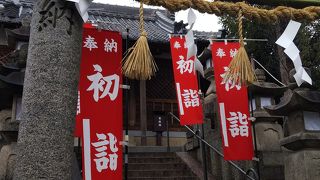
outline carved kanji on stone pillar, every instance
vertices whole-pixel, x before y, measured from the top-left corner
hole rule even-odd
[[[53,25],[51,26],[55,28],[57,24],[57,20],[60,19],[65,18],[69,23],[69,29],[68,27],[67,32],[70,36],[72,32],[72,27],[74,23],[73,20],[73,16],[74,12],[72,8],[71,7],[69,2],[59,2],[56,0],[44,0],[42,3],[40,12],[38,13],[42,16],[41,17],[39,21],[39,25],[38,30],[41,31],[47,27],[49,25]]]

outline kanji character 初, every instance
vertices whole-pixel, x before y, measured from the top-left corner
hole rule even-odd
[[[93,48],[94,49],[98,48],[97,43],[95,40],[95,38],[90,36],[89,34],[88,37],[84,38],[87,39],[83,42],[86,44],[82,47],[88,48],[91,52]]]
[[[178,66],[177,69],[180,70],[180,73],[183,74],[186,72],[191,73],[194,71],[194,61],[192,60],[184,60],[184,56],[180,55],[179,58],[181,59],[177,62]]]
[[[239,51],[235,48],[236,49],[230,49],[230,57],[233,58],[235,57],[238,52]]]
[[[221,85],[225,85],[226,92],[227,91],[228,91],[234,88],[236,88],[238,91],[241,90],[241,84],[236,84],[236,81],[231,79],[225,79],[227,74],[228,74],[230,70],[229,69],[228,67],[224,67],[224,73],[219,76],[222,78]]]
[[[249,136],[249,132],[248,121],[247,115],[240,112],[230,112],[230,116],[232,116],[226,119],[230,122],[230,126],[229,130],[231,134],[232,137],[240,136],[244,137],[244,136],[248,137]]]
[[[113,40],[115,39],[111,39],[111,43],[107,38],[104,43],[104,50],[107,52],[111,52],[115,51],[113,52],[117,53],[118,45],[116,41]]]
[[[97,102],[101,99],[107,96],[108,95],[109,96],[111,101],[113,101],[117,98],[119,89],[120,78],[119,76],[115,74],[108,76],[103,77],[102,73],[101,75],[102,69],[100,65],[93,65],[94,67],[94,71],[98,73],[88,76],[87,77],[92,83],[88,89],[86,90],[89,91],[94,91],[93,96],[94,99],[96,103]],[[111,89],[112,85],[114,84],[112,92]],[[102,93],[100,96],[99,93],[102,92]]]
[[[218,48],[216,52],[216,56],[217,56],[221,58],[226,56],[226,54],[224,50],[225,49],[219,48]]]
[[[183,102],[186,108],[192,107],[196,107],[200,105],[200,102],[198,92],[197,90],[188,89],[184,89],[184,93],[182,94],[183,100]]]
[[[178,49],[182,47],[181,46],[179,42],[177,41],[175,41],[174,46],[174,48]]]

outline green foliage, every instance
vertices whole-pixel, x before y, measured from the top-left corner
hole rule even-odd
[[[268,42],[263,42],[247,41],[246,49],[248,53],[248,55],[254,58],[258,61],[269,71],[278,79],[280,79],[279,65],[279,61],[277,59],[277,48],[274,42],[276,41],[275,37],[276,32],[274,27],[267,24],[260,24],[254,21],[248,21],[244,20],[244,27],[243,31],[244,33],[244,37],[248,39],[268,39]],[[238,25],[236,19],[228,16],[220,17],[220,22],[224,28],[228,30],[228,38],[238,38]],[[274,81],[268,75],[268,81]],[[257,64],[255,68],[261,68]]]
[[[269,71],[276,77],[280,80],[280,69],[278,51],[277,53],[278,48],[275,42],[278,38],[276,32],[276,25],[266,24],[260,24],[256,22],[250,21],[244,21],[244,37],[250,39],[268,39],[268,42],[255,42],[249,41],[246,47],[248,54],[255,58],[257,60]],[[295,40],[295,42],[301,52],[300,54],[303,62],[303,65],[311,69],[312,78],[317,88],[320,89],[320,20],[319,20],[309,24],[303,24]],[[220,17],[220,22],[223,26],[223,27],[229,31],[228,38],[238,38],[238,27],[236,19],[228,16]],[[288,21],[281,23],[282,32],[281,30],[281,34],[288,23]],[[269,82],[274,80],[267,76]],[[290,67],[293,67],[293,64],[290,64]],[[289,71],[289,66],[286,70]],[[255,67],[260,68],[259,65]],[[279,49],[283,50],[282,48]]]
[[[313,81],[315,81],[315,84],[318,89],[320,89],[320,22],[319,20],[309,24],[303,24],[303,27],[301,31],[299,31],[297,39],[295,40],[301,52],[301,56],[303,63],[304,66],[310,68],[312,76]]]

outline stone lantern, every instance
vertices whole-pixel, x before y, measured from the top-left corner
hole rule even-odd
[[[18,69],[8,64],[2,66],[3,68],[0,72],[0,96],[6,97],[0,104],[0,137],[1,135],[0,143],[3,141],[3,146],[0,145],[0,179],[12,179],[14,166],[15,162],[16,152],[16,144],[18,136],[19,122],[15,119],[18,119],[21,107],[21,98],[23,83],[24,72],[18,72]],[[8,72],[9,71],[13,71],[5,75],[1,74],[6,68]]]
[[[260,180],[271,179],[275,180],[284,178],[283,167],[284,166],[283,159],[283,155],[279,141],[283,136],[283,130],[281,124],[283,120],[283,116],[272,116],[266,111],[264,107],[267,106],[275,105],[275,97],[282,96],[285,91],[286,91],[287,87],[281,87],[273,83],[265,82],[266,79],[264,71],[260,69],[256,69],[255,72],[257,76],[258,82],[251,84],[248,88],[251,97],[250,102],[250,108],[252,113],[255,120],[253,124],[254,128],[255,142],[255,147],[258,158],[259,156],[259,160]]]
[[[30,30],[29,32],[30,27],[28,25],[26,21],[23,21],[22,26],[17,29],[11,30],[7,28],[8,42],[8,46],[16,50],[9,55],[7,61],[1,63],[0,70],[0,163],[0,179],[12,179],[16,156],[16,147],[18,135],[19,126],[21,111],[22,91],[24,83],[24,79],[28,49],[28,41]]]
[[[285,179],[290,180],[299,180],[303,179],[308,180],[318,180],[320,171],[319,167],[320,161],[320,92],[312,89],[313,87],[305,83],[298,88],[293,78],[294,70],[290,71],[290,83],[289,87],[291,91],[285,95],[279,104],[267,108],[267,110],[270,114],[284,116],[288,116],[288,120],[284,122],[285,137],[280,140],[280,144],[286,148],[292,151],[285,159]]]

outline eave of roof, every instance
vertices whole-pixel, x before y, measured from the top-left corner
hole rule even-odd
[[[125,6],[111,5],[107,4],[93,3],[89,9],[89,21],[95,23],[99,24],[100,28],[113,31],[126,32],[129,28],[129,39],[136,40],[139,36],[139,8]],[[168,34],[173,32],[174,21],[169,18],[169,12],[166,10],[144,8],[145,29],[148,34],[148,38],[149,42],[153,42],[158,43],[160,42],[165,43],[169,42],[169,38]],[[10,18],[1,16],[0,12],[0,22],[15,24],[21,24],[22,18],[27,16],[31,17],[33,4],[36,0],[20,0],[20,2],[23,7],[21,15],[19,18]],[[203,32],[199,32],[195,31],[195,36],[198,40],[202,41],[208,38],[213,35],[213,33]],[[0,0],[0,4],[4,2],[4,0]]]

